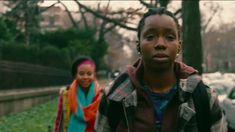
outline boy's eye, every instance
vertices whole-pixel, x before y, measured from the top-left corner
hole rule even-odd
[[[154,35],[153,34],[149,34],[148,36],[147,34],[145,38],[149,41],[153,40],[154,39]]]
[[[167,35],[166,38],[168,41],[172,41],[175,40],[175,36],[173,35]]]

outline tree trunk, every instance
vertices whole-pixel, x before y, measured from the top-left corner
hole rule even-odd
[[[203,63],[202,56],[202,47],[201,36],[200,15],[199,4],[199,0],[190,1],[184,0],[182,3],[182,7],[183,31],[183,62],[193,67],[198,70],[201,75],[202,71],[202,61]]]

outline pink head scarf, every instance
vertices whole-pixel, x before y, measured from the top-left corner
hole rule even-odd
[[[91,65],[95,70],[96,68],[96,66],[94,62],[88,59],[85,60],[81,62],[81,63],[77,65],[77,67],[78,69],[81,65],[86,64]]]

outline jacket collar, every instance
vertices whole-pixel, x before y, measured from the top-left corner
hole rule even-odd
[[[179,99],[180,104],[176,106],[173,107],[177,109],[175,110],[168,112],[169,113],[175,112],[179,114],[178,121],[179,130],[180,130],[184,129],[185,125],[189,122],[196,113],[192,98],[189,98],[190,93],[192,93],[197,86],[201,78],[197,73],[197,71],[191,67],[179,62],[175,62],[175,69],[176,75],[179,79],[178,99]],[[110,95],[109,93],[108,99],[111,100],[119,102],[121,101],[124,105],[124,109],[129,107],[132,106],[136,107],[137,105],[137,92],[136,88],[139,87],[141,88],[140,82],[138,81],[143,71],[143,66],[140,59],[132,66],[128,66],[128,72],[123,74],[129,74],[123,80],[121,84],[120,83]]]
[[[177,77],[177,78],[181,79],[185,79],[194,74],[197,74],[198,72],[197,70],[192,67],[185,64],[181,62],[175,61],[174,64],[174,70]],[[127,68],[128,75],[130,76],[131,80],[135,82],[141,78],[138,77],[142,76],[143,72],[143,66],[142,59],[139,58],[133,65],[128,65]]]
[[[136,96],[136,94],[135,89],[138,88],[142,89],[142,87],[139,80],[143,74],[143,68],[142,61],[143,60],[139,59],[131,66],[127,66],[127,71],[124,73],[122,74],[128,74],[119,85],[115,86],[117,88],[113,88],[116,80],[113,83],[110,87],[112,87],[109,89],[116,89],[107,97],[110,99],[116,101],[120,101],[127,97],[130,98],[136,98],[131,96]],[[201,79],[201,78],[197,73],[199,72],[193,68],[181,62],[175,62],[174,64],[175,72],[178,79],[179,77],[179,96],[180,102],[185,102],[185,101],[187,98],[185,93],[192,93]]]

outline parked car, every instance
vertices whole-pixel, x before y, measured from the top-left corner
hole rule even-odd
[[[233,129],[234,131],[235,129],[235,87],[233,87],[230,91],[229,93],[222,103],[222,107],[224,112],[225,112],[226,119],[228,123],[228,127]]]
[[[225,73],[222,75],[224,79],[229,80],[235,82],[235,73]]]
[[[223,79],[222,75],[223,74],[219,72],[215,72],[213,73],[203,73],[202,76],[203,81],[205,84],[209,84],[213,81],[215,80],[219,80]]]
[[[229,92],[235,85],[232,81],[229,81],[221,79],[222,80],[216,80],[212,81],[208,84],[207,84],[210,88],[214,89],[218,96],[219,103],[221,106],[221,104],[226,97]]]
[[[120,75],[120,71],[118,70],[115,70],[113,73],[112,71],[111,78],[114,79]]]

